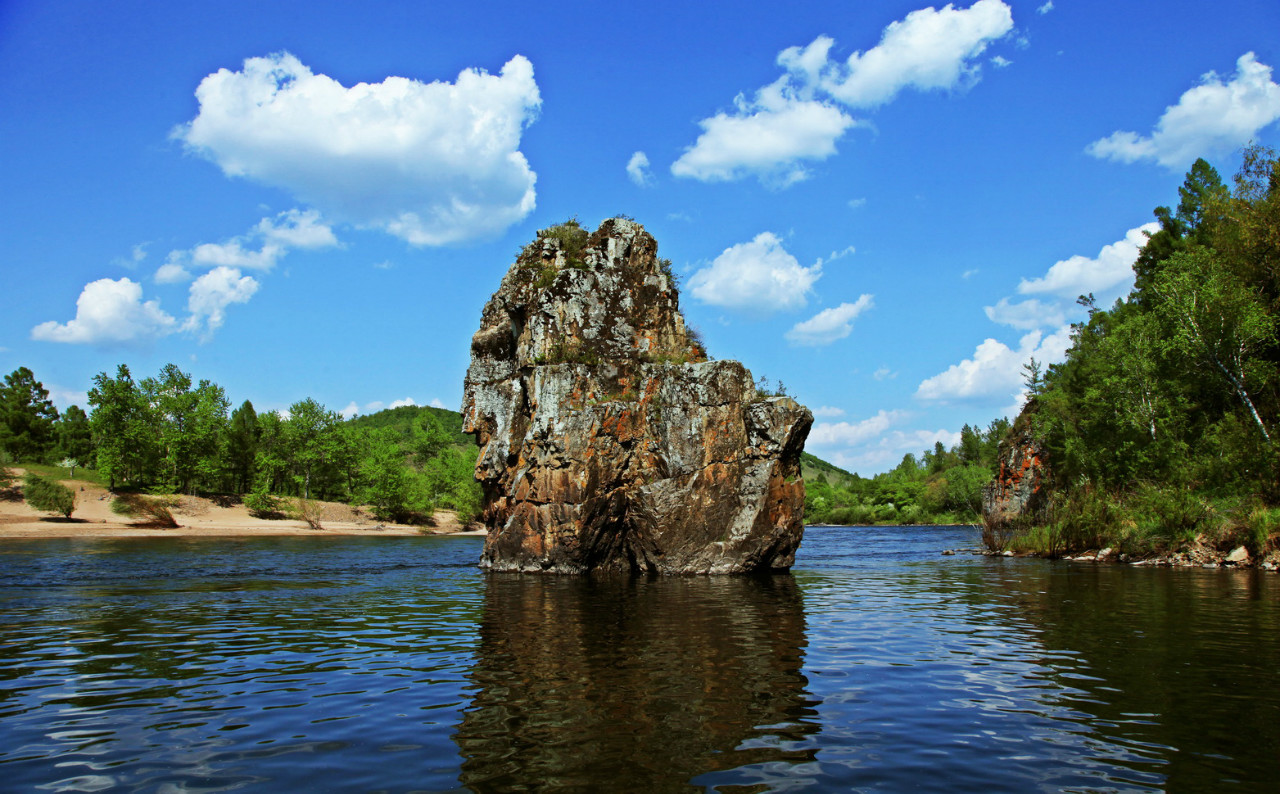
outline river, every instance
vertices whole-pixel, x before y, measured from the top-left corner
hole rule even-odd
[[[810,528],[789,576],[647,579],[487,575],[476,569],[482,539],[466,537],[301,537],[297,538],[7,541],[0,543],[0,789],[16,791],[809,791],[1274,791],[1280,784],[1280,576],[1259,571],[1136,568],[940,552],[979,544],[977,531],[965,528]]]

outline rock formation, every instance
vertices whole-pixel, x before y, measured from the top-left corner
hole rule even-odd
[[[615,217],[590,235],[573,221],[543,231],[523,250],[484,309],[465,383],[464,430],[475,435],[481,450],[475,473],[484,491],[483,517],[489,531],[481,564],[492,570],[560,572],[625,571],[668,573],[732,573],[789,568],[801,539],[804,496],[799,459],[813,416],[787,396],[759,396],[749,371],[735,361],[709,361],[699,340],[684,324],[669,262],[657,258],[657,242],[637,222]]]
[[[1000,443],[997,453],[999,468],[996,478],[983,489],[983,522],[989,529],[1008,530],[1044,522],[1051,489],[1051,472],[1044,445],[1032,433],[1032,418],[1035,412],[1034,397],[1019,415],[1009,433]]]

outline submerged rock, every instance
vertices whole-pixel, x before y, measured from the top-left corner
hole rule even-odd
[[[576,573],[596,570],[671,573],[732,573],[790,568],[802,536],[804,492],[799,457],[813,419],[810,411],[786,396],[758,396],[751,374],[737,361],[709,361],[699,340],[684,324],[669,263],[657,258],[657,244],[639,223],[615,217],[589,235],[572,222],[545,230],[524,248],[483,311],[464,388],[464,431],[474,434],[481,449],[475,473],[484,491],[483,518],[489,530],[481,565],[494,570]]]

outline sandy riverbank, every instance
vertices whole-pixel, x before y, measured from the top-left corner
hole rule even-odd
[[[215,537],[301,535],[415,535],[424,534],[485,535],[485,530],[474,525],[462,525],[452,511],[439,510],[434,514],[432,526],[422,527],[376,521],[367,510],[340,503],[323,503],[322,529],[314,530],[301,520],[270,520],[253,517],[239,500],[216,500],[182,495],[179,506],[172,511],[180,527],[172,529],[156,528],[114,513],[110,509],[111,495],[105,488],[84,481],[68,479],[60,481],[76,492],[76,507],[70,521],[31,509],[15,491],[0,494],[0,539],[34,538],[139,537]]]

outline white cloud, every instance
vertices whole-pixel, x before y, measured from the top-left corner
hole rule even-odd
[[[430,402],[430,406],[435,408],[444,409],[448,408],[443,401],[438,398],[433,398]]]
[[[636,151],[629,160],[626,167],[626,171],[631,181],[638,186],[642,187],[652,185],[654,180],[651,172],[649,159],[643,151]]]
[[[807,443],[816,446],[850,446],[863,443],[882,434],[894,424],[904,419],[907,415],[901,411],[889,411],[881,410],[875,416],[853,423],[843,421],[835,423],[821,422],[815,423],[810,432]]]
[[[177,331],[177,321],[160,308],[158,301],[142,301],[142,285],[127,278],[117,280],[101,279],[87,284],[77,300],[76,317],[63,325],[51,320],[32,328],[31,338],[35,340],[79,344],[114,345],[150,341]]]
[[[821,35],[804,47],[791,47],[778,54],[777,62],[786,72],[773,83],[756,91],[750,99],[740,93],[731,112],[722,112],[698,122],[704,132],[670,167],[673,175],[707,181],[728,181],[756,175],[767,186],[786,187],[810,176],[805,163],[824,160],[836,153],[836,141],[859,122],[838,107],[871,108],[890,102],[905,87],[921,90],[950,89],[968,86],[977,81],[980,67],[976,62],[990,42],[1006,35],[1012,27],[1011,10],[1000,0],[980,0],[968,9],[955,9],[952,5],[915,11],[886,27],[879,44],[865,53],[855,52],[844,62],[831,61],[829,54],[835,40]]]
[[[825,309],[810,319],[797,324],[785,334],[785,338],[794,345],[813,346],[827,345],[846,337],[851,333],[854,320],[863,312],[874,306],[873,296],[869,294],[862,294],[855,303],[842,303],[837,307]]]
[[[875,107],[889,102],[904,88],[911,87],[921,91],[965,88],[978,80],[980,67],[975,63],[991,42],[1004,37],[1013,27],[1011,8],[1000,0],[979,0],[967,9],[958,9],[949,4],[939,10],[931,7],[911,12],[903,20],[893,22],[886,28],[878,45],[864,53],[855,52],[842,64],[832,63],[825,58],[832,41],[822,36],[803,50],[794,47],[781,54],[778,60],[795,74],[801,74],[811,80],[816,77],[822,89],[839,101],[853,107]]]
[[[961,275],[961,279],[967,280],[978,273],[980,269],[966,269]]]
[[[177,250],[171,251],[165,264],[156,273],[156,282],[171,283],[191,279],[184,266],[241,268],[265,271],[271,270],[292,249],[318,249],[340,245],[330,225],[322,221],[319,212],[294,208],[262,219],[248,233],[234,237],[220,243],[200,243],[189,251]]]
[[[694,273],[688,282],[691,294],[708,304],[763,313],[801,308],[806,304],[806,296],[822,273],[820,263],[806,268],[784,249],[780,239],[770,232],[763,232],[747,243],[740,243],[726,249],[708,266]]]
[[[389,406],[390,409],[409,406],[413,406],[417,405],[414,399],[410,397],[405,398],[393,401]]]
[[[1048,0],[1036,9],[1036,14],[1043,15],[1047,14],[1055,8],[1052,0]]]
[[[1271,80],[1272,68],[1257,61],[1253,51],[1238,58],[1236,75],[1226,83],[1213,71],[1203,75],[1200,84],[1183,93],[1177,104],[1166,108],[1150,136],[1143,136],[1131,131],[1118,131],[1089,145],[1085,150],[1094,157],[1128,163],[1140,160],[1153,160],[1171,169],[1182,170],[1199,156],[1230,150],[1245,144],[1264,128],[1280,119],[1280,86]]]
[[[882,367],[873,372],[873,378],[878,381],[882,381],[888,379],[896,379],[898,372],[894,371],[887,367]]]
[[[858,198],[850,199],[847,203],[848,208],[855,210],[864,207],[867,203],[867,199],[863,196]]]
[[[516,54],[496,76],[475,68],[462,71],[455,82],[424,83],[395,75],[375,84],[360,83],[348,88],[324,74],[316,74],[289,53],[246,59],[240,72],[221,69],[205,78],[195,92],[201,109],[195,119],[173,131],[189,150],[216,162],[228,176],[249,178],[285,189],[333,219],[386,231],[415,245],[440,245],[493,236],[526,217],[535,208],[535,176],[519,147],[523,129],[534,120],[542,102],[529,60]]]
[[[185,283],[192,279],[192,275],[180,264],[174,261],[169,261],[159,267],[154,275],[154,282],[161,284]]]
[[[88,409],[88,393],[82,390],[75,390],[62,388],[55,385],[48,385],[47,389],[50,401],[61,410],[65,410],[72,405]]]
[[[1062,306],[1056,303],[1044,303],[1033,298],[1014,304],[1007,297],[1002,299],[994,306],[983,307],[987,317],[993,322],[1021,330],[1029,330],[1048,327],[1057,327],[1066,323],[1066,317]]]
[[[996,55],[989,59],[992,64],[998,68],[1004,68],[1010,66],[1013,62],[999,55]]]
[[[1091,292],[1100,298],[1109,297],[1113,299],[1125,293],[1131,288],[1134,276],[1132,268],[1140,250],[1147,243],[1147,235],[1158,231],[1159,225],[1153,222],[1128,231],[1122,240],[1104,246],[1095,258],[1076,255],[1053,264],[1043,277],[1021,281],[1017,290],[1019,294],[1050,294],[1071,299]]]
[[[837,407],[823,406],[812,410],[813,416],[821,418],[833,418],[845,415],[845,410]]]
[[[183,329],[198,333],[206,340],[224,323],[226,307],[234,303],[247,303],[256,292],[260,284],[255,279],[242,275],[240,270],[220,265],[196,279],[189,289],[188,309],[190,313]]]
[[[766,100],[758,96],[755,102],[747,102],[740,95],[734,114],[719,113],[698,123],[704,131],[671,167],[671,174],[707,182],[736,180],[752,174],[769,186],[785,187],[805,179],[810,175],[803,161],[823,160],[836,153],[835,143],[856,121],[833,106],[822,102],[785,98]]]
[[[338,412],[344,419],[348,420],[359,414],[359,406],[352,400],[345,408]]]
[[[243,239],[234,238],[224,243],[205,243],[197,245],[190,253],[191,263],[198,266],[215,267],[228,267],[270,270],[287,250],[283,247],[275,244],[264,244],[259,250],[245,249]]]
[[[1022,366],[1032,358],[1045,365],[1062,361],[1071,342],[1071,328],[1066,324],[1047,337],[1039,329],[1022,336],[1017,351],[992,338],[987,339],[977,346],[972,357],[950,367],[946,371],[925,380],[918,386],[916,396],[922,400],[935,401],[997,397],[1014,393],[1020,388],[1023,377]]]
[[[322,221],[319,212],[313,209],[304,211],[296,208],[278,214],[275,219],[263,218],[254,229],[269,243],[291,248],[314,249],[337,246],[339,243],[330,226]]]

